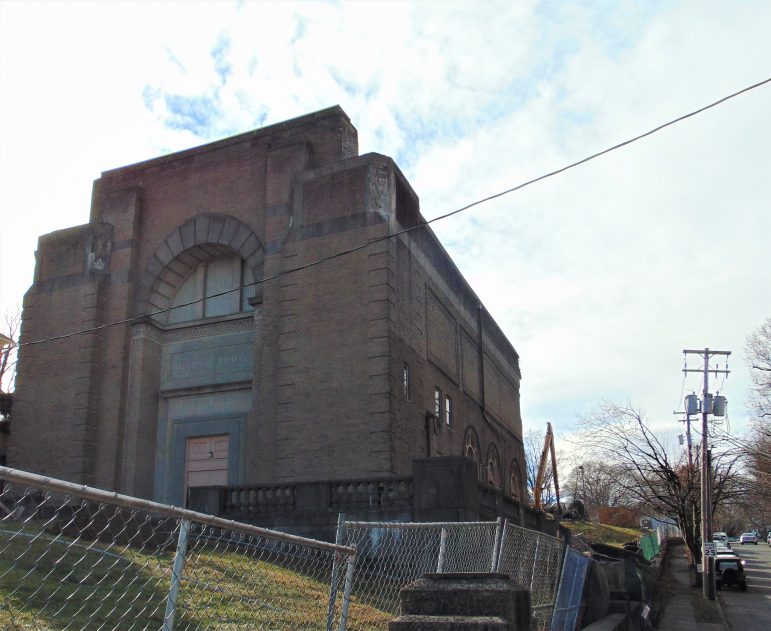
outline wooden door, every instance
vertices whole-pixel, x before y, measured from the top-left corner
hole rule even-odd
[[[185,499],[189,488],[201,486],[227,486],[228,472],[228,457],[229,435],[225,435],[191,437],[187,439],[185,477]]]

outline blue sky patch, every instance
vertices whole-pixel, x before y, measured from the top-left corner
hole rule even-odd
[[[143,98],[143,102],[146,108],[152,111],[154,110],[155,102],[160,96],[161,92],[159,88],[150,85],[146,85],[143,89],[142,98]]]
[[[229,77],[232,73],[232,65],[228,59],[230,51],[230,39],[224,32],[218,39],[214,47],[211,51],[212,59],[213,57],[215,71],[220,78],[222,86],[224,85]]]
[[[177,130],[188,130],[199,136],[206,137],[219,114],[216,99],[206,96],[198,96],[190,97],[171,94],[163,97],[170,116],[166,123],[169,128]]]

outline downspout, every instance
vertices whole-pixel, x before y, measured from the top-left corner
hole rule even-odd
[[[432,417],[428,412],[425,415],[426,441],[426,457],[429,458],[431,457],[431,432],[432,430],[431,425]]]

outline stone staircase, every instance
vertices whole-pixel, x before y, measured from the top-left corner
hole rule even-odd
[[[530,595],[528,591],[516,587],[506,574],[486,573],[442,573],[426,575],[403,588],[400,593],[402,615],[389,623],[389,631],[530,631]]]

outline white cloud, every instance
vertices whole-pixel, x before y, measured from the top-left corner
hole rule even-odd
[[[358,127],[361,150],[394,155],[412,183],[429,218],[562,166],[765,77],[771,46],[765,30],[771,19],[769,3],[353,3],[3,2],[0,13],[0,307],[17,301],[30,281],[37,235],[87,221],[91,181],[105,170],[340,103]],[[603,397],[638,402],[657,420],[668,419],[681,389],[681,348],[706,345],[734,350],[728,390],[736,425],[743,426],[747,378],[741,354],[744,337],[770,313],[771,155],[771,88],[762,88],[620,151],[436,225],[434,229],[522,356],[525,425],[542,428],[547,418],[563,428]]]

